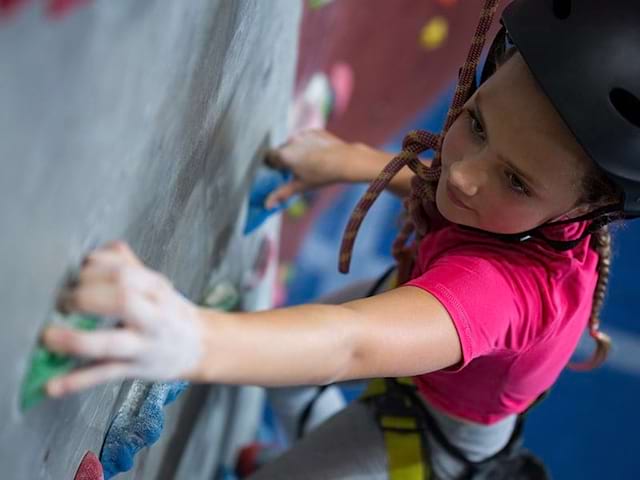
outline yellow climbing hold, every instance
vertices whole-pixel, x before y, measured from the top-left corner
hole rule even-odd
[[[290,263],[284,263],[280,265],[278,273],[279,282],[284,285],[288,285],[295,275],[295,271],[293,265]]]
[[[422,29],[420,35],[420,45],[427,50],[434,50],[440,47],[447,38],[449,29],[449,25],[446,19],[441,16],[436,16],[429,21]]]
[[[294,219],[299,219],[303,217],[308,210],[308,204],[304,198],[299,198],[291,204],[287,209],[287,212],[290,217]]]

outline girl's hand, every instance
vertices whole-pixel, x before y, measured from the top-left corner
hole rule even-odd
[[[84,262],[76,285],[60,297],[61,309],[118,318],[122,327],[89,332],[51,326],[44,331],[43,340],[46,347],[54,352],[82,357],[96,362],[48,382],[47,391],[50,396],[60,396],[113,380],[128,378],[139,378],[151,380],[164,380],[188,377],[197,366],[203,354],[201,319],[198,308],[176,291],[166,277],[145,267],[125,243],[115,242],[88,254]]]
[[[357,151],[357,147],[344,141],[324,130],[307,130],[295,134],[284,146],[268,151],[266,163],[273,168],[290,170],[295,175],[293,180],[277,189],[269,195],[265,203],[265,208],[270,209],[285,201],[295,194],[342,181],[348,181],[345,172]]]

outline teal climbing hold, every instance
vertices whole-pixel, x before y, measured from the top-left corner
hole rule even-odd
[[[32,354],[30,366],[23,382],[21,392],[21,407],[23,411],[28,409],[34,406],[46,397],[44,387],[48,380],[52,378],[66,373],[72,370],[77,364],[77,360],[71,357],[55,353],[50,351],[41,345],[37,345]],[[86,315],[74,314],[64,316],[59,316],[58,324],[63,324],[73,328],[85,330],[94,330],[100,321],[98,317]]]
[[[240,302],[240,294],[234,285],[228,281],[223,281],[212,286],[205,294],[202,304],[207,307],[227,311],[231,311],[236,309]]]

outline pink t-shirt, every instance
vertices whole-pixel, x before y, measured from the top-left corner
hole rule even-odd
[[[558,252],[538,241],[522,243],[509,243],[450,224],[424,238],[420,245],[412,280],[405,284],[422,288],[437,298],[450,314],[458,333],[462,350],[462,362],[455,367],[414,377],[418,388],[431,404],[455,416],[485,424],[491,424],[510,414],[522,412],[543,392],[553,384],[569,360],[588,322],[597,278],[597,253],[590,247],[588,238],[569,251]],[[553,238],[576,238],[585,228],[585,223],[557,228]]]

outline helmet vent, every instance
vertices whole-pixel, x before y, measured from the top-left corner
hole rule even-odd
[[[620,115],[635,126],[640,128],[640,100],[635,95],[624,89],[620,88],[613,88],[610,93],[610,101]]]
[[[563,20],[567,19],[571,15],[572,4],[571,0],[553,0],[553,11],[555,15],[558,19]]]

